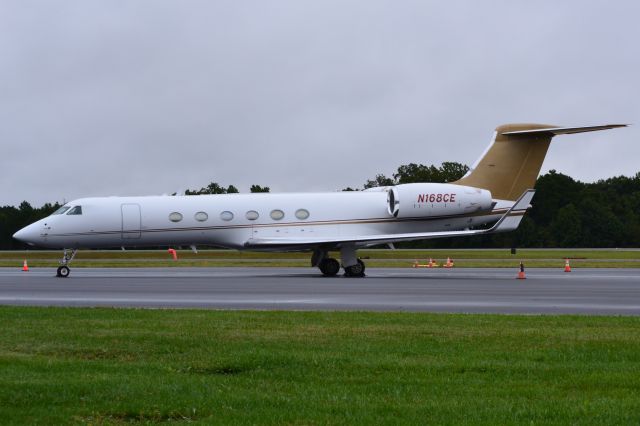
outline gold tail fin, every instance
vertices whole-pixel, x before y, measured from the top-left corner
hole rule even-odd
[[[486,189],[491,192],[494,199],[515,200],[525,191],[534,187],[537,178],[552,138],[556,135],[594,131],[627,126],[622,124],[582,127],[561,128],[556,126],[540,124],[508,124],[499,126],[496,130],[494,140],[484,154],[463,178],[452,183],[460,185],[471,186]]]

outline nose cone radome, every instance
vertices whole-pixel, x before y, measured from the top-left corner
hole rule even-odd
[[[13,236],[13,238],[20,241],[31,245],[35,244],[39,236],[39,232],[36,227],[32,224],[16,232]]]
[[[20,241],[24,241],[24,237],[25,231],[24,233],[24,228],[20,230],[13,234],[13,238]]]

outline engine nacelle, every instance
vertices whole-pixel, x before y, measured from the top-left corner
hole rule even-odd
[[[491,210],[493,203],[491,193],[487,190],[471,187],[451,184],[431,183],[399,184],[388,189],[388,210],[390,215],[400,218],[444,216],[459,215]]]

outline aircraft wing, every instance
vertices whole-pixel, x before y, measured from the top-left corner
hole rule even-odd
[[[478,235],[509,231],[517,228],[533,197],[535,190],[530,189],[525,191],[509,210],[490,228],[478,230],[449,231],[394,234],[381,234],[361,236],[344,236],[309,238],[284,237],[262,238],[250,239],[245,242],[245,247],[253,249],[300,248],[324,245],[339,245],[347,243],[354,243],[365,246],[405,241],[450,237]]]

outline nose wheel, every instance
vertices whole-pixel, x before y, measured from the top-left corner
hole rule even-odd
[[[68,277],[70,273],[70,269],[67,265],[71,263],[77,253],[77,249],[70,250],[68,249],[64,249],[63,256],[62,260],[60,261],[60,265],[57,269],[56,276],[59,277],[64,278]]]
[[[70,270],[69,267],[65,266],[61,266],[57,268],[57,271],[56,276],[59,277],[66,278],[70,274]]]

